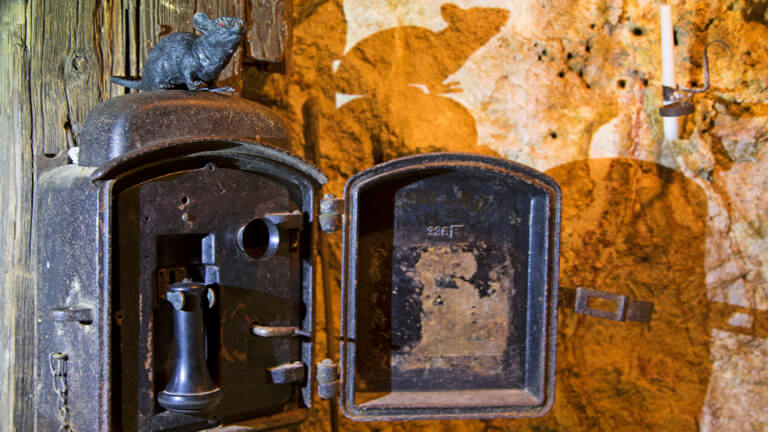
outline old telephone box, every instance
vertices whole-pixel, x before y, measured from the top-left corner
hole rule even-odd
[[[355,420],[392,420],[543,416],[553,404],[554,390],[560,191],[553,179],[513,162],[479,155],[442,153],[399,158],[356,174],[347,183],[343,200],[318,195],[327,177],[314,166],[286,152],[288,135],[280,120],[260,105],[242,99],[201,92],[166,91],[124,95],[101,104],[86,121],[76,164],[61,156],[40,174],[36,226],[37,245],[35,412],[37,430],[53,430],[65,424],[75,430],[200,430],[221,426],[247,431],[298,423],[307,417],[316,390],[322,398],[338,397],[344,414]],[[330,231],[342,228],[344,239],[340,364],[313,360],[315,240],[319,230]],[[604,318],[649,320],[652,305],[589,290],[574,292],[577,310]],[[589,309],[588,298],[600,295],[616,302],[615,312]]]

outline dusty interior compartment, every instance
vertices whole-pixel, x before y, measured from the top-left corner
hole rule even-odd
[[[301,393],[307,378],[292,382],[274,382],[270,369],[305,359],[305,338],[264,338],[251,335],[251,324],[302,327],[307,315],[301,267],[311,245],[309,231],[290,231],[279,235],[286,237],[273,247],[269,244],[272,238],[259,230],[264,215],[274,212],[290,212],[307,209],[300,189],[295,185],[258,173],[235,169],[222,159],[142,182],[119,192],[116,212],[119,229],[119,302],[114,307],[125,312],[118,338],[121,394],[116,399],[126,414],[120,418],[122,429],[161,430],[182,424],[196,430],[197,425],[228,423],[244,424],[247,419],[284,414],[288,409],[301,410],[308,408]],[[204,283],[215,292],[215,301],[205,312],[205,355],[212,378],[223,390],[223,401],[207,415],[190,416],[163,410],[156,397],[168,383],[173,369],[173,307],[166,299],[167,287],[186,278]],[[244,236],[238,236],[238,229],[254,231]],[[220,198],[214,203],[208,199],[212,196]]]
[[[549,258],[550,191],[540,183],[502,170],[480,169],[471,165],[455,164],[400,171],[362,181],[349,190],[354,224],[348,231],[349,291],[355,310],[347,315],[355,321],[348,323],[355,336],[346,341],[354,373],[346,376],[354,382],[346,384],[353,393],[349,403],[352,411],[363,416],[390,413],[449,414],[458,409],[470,415],[507,410],[511,407],[543,405],[545,399],[547,348],[547,281]]]

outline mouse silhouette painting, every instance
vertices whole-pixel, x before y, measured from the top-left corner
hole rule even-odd
[[[477,135],[474,118],[464,106],[443,95],[462,91],[458,83],[446,82],[474,53],[498,33],[510,16],[506,9],[478,7],[463,9],[453,4],[443,4],[440,13],[448,26],[437,32],[419,26],[401,26],[383,30],[368,37],[358,43],[344,55],[334,77],[336,92],[357,98],[344,104],[337,99],[337,105],[342,113],[362,120],[353,132],[362,144],[370,149],[375,164],[402,155],[432,151],[469,151],[492,154],[490,150],[477,144]]]

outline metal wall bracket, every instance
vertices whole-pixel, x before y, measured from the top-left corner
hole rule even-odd
[[[623,295],[585,288],[577,287],[576,289],[560,288],[560,305],[564,307],[573,308],[576,313],[617,321],[650,322],[652,318],[653,310],[654,306],[652,302],[633,300]],[[597,309],[590,305],[590,299],[594,298],[605,299],[615,303],[615,307],[613,311]]]
[[[708,58],[707,49],[714,44],[719,44],[733,54],[731,49],[724,41],[716,40],[707,44],[704,49],[703,57],[704,81],[704,87],[700,88],[687,88],[662,86],[662,94],[665,105],[659,108],[659,114],[663,117],[680,117],[694,113],[695,107],[692,101],[692,96],[699,93],[703,93],[708,91],[710,87],[710,82]]]

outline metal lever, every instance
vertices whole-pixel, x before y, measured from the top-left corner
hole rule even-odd
[[[218,404],[223,396],[221,390],[212,380],[207,366],[204,351],[204,338],[202,297],[208,289],[201,283],[185,280],[171,285],[166,297],[174,307],[174,368],[169,382],[163,391],[158,394],[158,403],[168,410],[188,414],[198,414],[208,412]]]
[[[295,336],[310,337],[311,334],[302,330],[297,327],[286,327],[264,326],[253,324],[250,327],[251,333],[257,336],[270,338],[273,337],[291,337]]]

